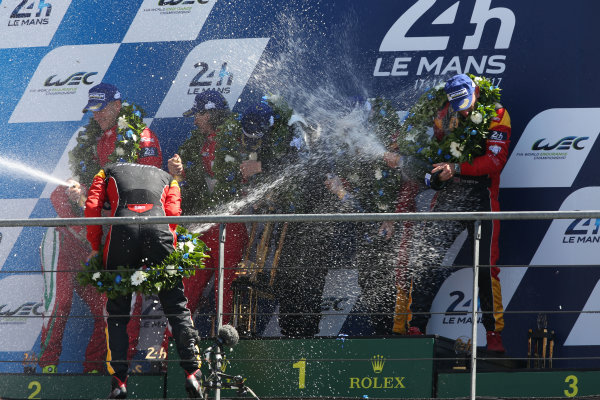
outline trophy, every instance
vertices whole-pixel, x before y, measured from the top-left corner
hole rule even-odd
[[[528,351],[527,368],[546,368],[546,361],[548,361],[548,368],[552,368],[552,364],[554,343],[555,336],[554,331],[550,331],[548,328],[547,314],[538,314],[537,321],[537,330],[528,329]]]
[[[468,366],[470,362],[470,358],[472,350],[472,342],[470,337],[464,336],[460,336],[455,340],[454,345],[454,349],[456,356],[455,365],[453,366],[453,370],[467,370]]]
[[[233,283],[233,325],[242,336],[255,336],[257,329],[257,315],[259,304],[259,298],[274,299],[273,285],[288,226],[287,222],[281,225],[279,230],[272,222],[261,224],[254,222],[252,226],[248,243],[243,259],[239,264],[239,269],[237,273],[237,277]],[[266,262],[270,260],[270,265]],[[262,232],[259,231],[262,226]]]

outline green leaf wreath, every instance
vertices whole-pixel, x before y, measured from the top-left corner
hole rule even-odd
[[[98,291],[106,294],[109,298],[113,299],[119,296],[124,296],[135,292],[143,294],[155,294],[162,290],[172,289],[180,279],[195,275],[196,270],[204,268],[204,259],[208,257],[206,244],[200,240],[198,233],[189,233],[184,227],[177,227],[177,233],[178,241],[177,248],[158,265],[147,265],[138,269],[127,266],[120,266],[113,270],[104,269],[102,259],[102,251],[88,262],[82,263],[83,271],[78,273],[77,280],[82,285],[91,285]]]
[[[487,78],[468,75],[480,89],[480,94],[475,108],[466,118],[456,115],[457,126],[439,142],[434,138],[429,136],[427,132],[434,124],[434,120],[438,112],[447,103],[447,96],[442,85],[427,91],[410,110],[401,125],[400,134],[397,139],[399,147],[406,152],[410,147],[415,152],[421,157],[431,163],[444,162],[472,162],[475,157],[485,154],[490,121],[497,116],[496,107],[500,100],[500,89]]]
[[[207,137],[197,128],[192,131],[190,136],[180,147],[178,152],[183,160],[185,172],[184,194],[182,207],[185,213],[197,213],[213,211],[218,206],[236,198],[241,194],[240,188],[242,179],[240,171],[241,158],[240,153],[240,137],[242,133],[240,124],[236,114],[231,114],[216,130],[216,147],[215,158],[212,169],[214,176],[209,176],[205,171],[202,159],[202,149]],[[214,189],[210,191],[206,180],[214,180]]]
[[[241,124],[241,115],[233,113],[216,129],[216,144],[215,157],[212,167],[213,177],[208,176],[204,169],[201,151],[207,138],[200,130],[195,129],[191,132],[191,136],[183,143],[178,152],[181,156],[184,164],[185,178],[183,204],[182,208],[187,213],[211,212],[219,206],[238,198],[242,195],[245,183],[240,172],[240,166],[243,161],[248,160],[274,161],[285,157],[293,143],[291,130],[287,123],[294,112],[285,102],[274,96],[266,96],[262,99],[272,108],[274,115],[274,123],[270,130],[260,141],[256,151],[252,151],[243,147],[241,142],[243,134]],[[214,181],[214,189],[210,192],[207,181]]]
[[[120,111],[118,119],[117,137],[114,151],[108,158],[110,162],[118,161],[136,163],[139,154],[141,134],[146,127],[143,118],[144,114],[143,110],[133,104],[129,104],[124,102]],[[77,143],[74,149],[69,152],[69,163],[75,179],[80,183],[87,185],[91,184],[94,176],[102,167],[99,162],[97,154],[97,143],[103,133],[98,123],[92,117],[84,130],[80,132],[76,139]]]

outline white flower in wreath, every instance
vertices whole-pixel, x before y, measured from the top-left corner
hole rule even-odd
[[[441,81],[443,82],[441,82],[433,88],[436,90],[439,90],[444,88],[445,86],[445,82]]]
[[[124,117],[126,116],[122,116],[120,117],[119,117],[117,122],[119,130],[120,129],[124,129],[128,128],[128,123],[126,118]]]
[[[123,148],[119,147],[118,146],[115,150],[115,154],[118,156],[123,156],[125,154],[125,150]]]
[[[474,83],[476,83],[478,86],[482,81],[483,79],[480,77],[476,77],[473,79]]]
[[[381,203],[378,202],[376,203],[379,210],[384,211],[388,210],[388,205]]]
[[[253,161],[257,161],[257,152],[251,152],[248,157],[249,160]]]
[[[282,98],[281,96],[276,94],[271,94],[273,95],[266,96],[268,100],[274,104],[275,105],[281,104],[282,100]]]
[[[375,179],[377,180],[381,180],[382,178],[382,171],[379,169],[378,168],[375,172]]]
[[[229,155],[226,155],[224,161],[230,163],[235,162],[235,158]]]
[[[462,146],[455,142],[451,142],[450,147],[450,152],[454,157],[459,158],[460,158],[464,149],[464,145],[462,145]]]
[[[137,286],[138,286],[147,279],[146,273],[140,270],[137,270],[131,277],[131,281],[132,285]]]
[[[165,269],[166,269],[167,274],[172,276],[176,274],[177,274],[177,270],[176,266],[172,265],[167,265]]]
[[[92,280],[95,281],[97,281],[100,277],[101,276],[100,272],[95,272],[92,276]]]
[[[134,142],[138,142],[136,141],[138,140],[136,135],[134,134],[132,134],[132,139]]]
[[[354,183],[358,183],[360,178],[359,178],[358,174],[354,173],[350,175],[349,174],[348,178],[350,182]]]
[[[481,124],[483,121],[483,116],[480,112],[476,111],[475,111],[471,114],[470,118],[473,123],[477,124]]]

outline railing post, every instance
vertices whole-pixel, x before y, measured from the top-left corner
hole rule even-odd
[[[219,257],[218,280],[217,305],[217,332],[221,328],[223,321],[223,307],[224,275],[224,256],[225,252],[226,232],[226,225],[223,223],[219,223]],[[215,388],[215,400],[220,400],[220,388]]]
[[[479,264],[479,248],[481,237],[481,221],[477,220],[474,223],[473,264],[472,313],[471,317],[472,321],[472,338],[471,361],[471,399],[476,400],[476,377],[477,367],[476,363],[477,359],[477,339],[478,323],[477,319],[478,305],[478,286]]]
[[[219,263],[218,274],[217,309],[217,329],[221,328],[223,320],[223,301],[224,279],[224,256],[225,252],[226,230],[226,226],[224,223],[220,223],[219,228]]]

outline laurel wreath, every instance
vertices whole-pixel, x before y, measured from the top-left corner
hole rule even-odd
[[[144,114],[143,110],[135,105],[124,102],[118,117],[117,137],[115,143],[115,148],[108,158],[109,162],[127,162],[136,163],[139,154],[141,134],[146,127],[143,118]],[[75,179],[80,183],[87,185],[91,184],[94,176],[102,167],[99,162],[97,152],[97,144],[103,133],[98,123],[92,117],[84,130],[79,133],[76,139],[77,143],[74,149],[69,152],[69,161],[70,167]]]
[[[490,121],[497,116],[496,108],[500,100],[500,89],[485,77],[477,77],[470,74],[470,77],[480,89],[480,94],[474,110],[464,119],[456,113],[451,117],[454,128],[440,141],[428,135],[427,131],[434,125],[434,121],[438,112],[447,102],[447,96],[442,85],[429,90],[423,94],[401,122],[401,128],[397,140],[398,145],[405,154],[416,153],[422,158],[432,163],[444,162],[471,163],[475,157],[485,154]]]
[[[240,170],[241,163],[246,160],[254,160],[271,161],[285,157],[291,145],[291,132],[288,122],[293,112],[284,101],[274,101],[269,97],[264,96],[262,101],[266,102],[272,109],[274,113],[274,123],[272,127],[257,144],[254,149],[248,149],[242,145],[243,132],[241,125],[241,115],[233,113],[216,130],[216,140],[215,157],[212,168],[213,176],[209,176],[204,169],[201,150],[205,144],[206,138],[204,133],[197,129],[192,130],[190,137],[181,146],[178,151],[183,161],[185,173],[184,192],[182,207],[185,213],[200,213],[213,211],[219,206],[242,196],[245,185]],[[215,180],[214,187],[211,193],[207,183],[207,178]]]
[[[146,265],[138,269],[127,266],[119,266],[112,270],[104,269],[102,258],[102,250],[88,262],[82,263],[82,271],[78,273],[77,280],[82,285],[92,285],[99,293],[106,293],[107,297],[113,299],[120,296],[125,296],[135,292],[143,294],[155,294],[162,290],[168,290],[174,287],[180,279],[186,278],[195,275],[196,269],[203,269],[205,265],[204,259],[210,257],[206,254],[208,250],[204,242],[199,239],[199,234],[188,232],[184,227],[178,227],[176,232],[178,241],[176,250],[169,254],[159,265]]]

